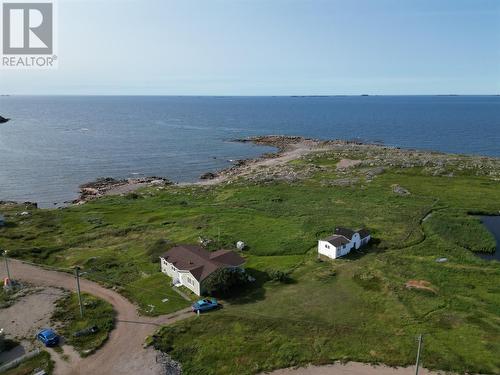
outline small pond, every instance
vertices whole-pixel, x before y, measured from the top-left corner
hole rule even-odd
[[[478,253],[478,256],[486,260],[495,260],[500,261],[500,216],[482,216],[481,219],[482,222],[486,227],[494,236],[497,244],[495,253]]]

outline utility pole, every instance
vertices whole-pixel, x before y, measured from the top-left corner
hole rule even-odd
[[[77,291],[79,303],[80,311],[81,318],[83,318],[83,307],[81,295],[79,278],[80,276],[79,271],[80,269],[77,265],[75,268],[75,274],[77,285]]]
[[[220,247],[220,226],[218,226],[218,241],[217,245],[219,249]]]
[[[11,277],[8,263],[7,253],[8,254],[7,250],[5,250],[4,252],[3,250],[3,255],[5,263],[6,273],[7,271],[7,276],[9,279],[10,281]]]
[[[418,337],[418,346],[416,362],[416,366],[415,375],[418,375],[419,373],[419,369],[420,359],[421,349],[423,342],[423,336],[421,333]]]

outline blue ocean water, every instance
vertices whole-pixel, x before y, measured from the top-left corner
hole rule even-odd
[[[362,139],[368,141],[381,141],[388,145],[451,152],[500,156],[500,96],[382,96],[292,97],[188,97],[4,96],[0,99],[0,115],[11,118],[10,122],[0,125],[0,200],[35,201],[46,207],[75,198],[80,184],[103,176],[120,178],[153,175],[167,177],[176,181],[195,181],[203,172],[228,167],[230,159],[253,157],[270,149],[248,144],[232,143],[231,139],[255,135],[274,134],[301,135],[318,138]]]

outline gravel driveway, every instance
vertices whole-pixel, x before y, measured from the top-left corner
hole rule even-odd
[[[106,344],[94,354],[85,358],[76,358],[71,355],[69,363],[60,361],[55,358],[56,364],[55,375],[112,375],[116,374],[125,375],[131,374],[151,375],[161,374],[161,366],[155,363],[156,353],[153,349],[146,349],[142,347],[145,337],[153,333],[161,325],[169,324],[192,316],[190,309],[185,309],[172,314],[161,316],[156,318],[140,317],[135,306],[124,297],[112,290],[103,287],[98,284],[82,278],[80,282],[82,291],[92,294],[107,301],[112,304],[117,313],[117,324]],[[53,286],[70,290],[74,290],[76,285],[73,274],[54,271],[26,264],[16,260],[10,260],[9,266],[13,279],[19,279],[40,286]],[[5,270],[3,262],[0,264],[0,274],[4,274]],[[33,326],[33,320],[26,324]]]
[[[41,329],[49,326],[50,318],[54,309],[54,303],[65,294],[61,289],[50,287],[44,288],[35,288],[26,295],[22,297],[9,307],[1,310],[0,317],[0,328],[4,328],[6,334],[11,338],[19,340],[26,338],[34,338],[37,332]]]

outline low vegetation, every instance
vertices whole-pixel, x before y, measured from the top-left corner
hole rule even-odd
[[[83,293],[82,298],[84,313],[84,318],[81,317],[78,299],[76,293],[71,293],[61,299],[57,302],[55,310],[52,316],[52,320],[56,324],[58,333],[64,337],[66,343],[73,346],[83,357],[91,354],[105,343],[115,323],[115,312],[111,304],[88,294]]]
[[[500,373],[500,264],[479,259],[472,251],[492,251],[492,237],[469,212],[496,213],[500,210],[499,167],[497,162],[436,154],[417,154],[403,160],[399,150],[351,146],[328,153],[320,153],[292,161],[279,171],[259,170],[254,177],[236,179],[228,184],[209,186],[173,186],[146,189],[137,193],[140,200],[115,196],[96,200],[84,205],[60,210],[33,210],[30,216],[17,216],[18,208],[11,206],[1,209],[13,225],[0,231],[0,247],[9,249],[13,256],[59,267],[82,266],[87,277],[119,290],[139,305],[143,313],[155,314],[173,311],[189,304],[170,288],[170,279],[160,273],[156,259],[167,239],[173,243],[196,243],[200,237],[211,240],[211,248],[234,248],[237,241],[245,241],[246,270],[255,280],[251,286],[229,300],[226,308],[164,328],[155,336],[154,345],[181,361],[186,374],[252,374],[287,366],[350,360],[393,365],[410,365],[415,361],[415,336],[423,332],[425,339],[423,362],[426,367],[452,371],[491,374]],[[368,248],[336,261],[317,260],[316,240],[329,234],[338,225],[355,228],[367,226],[375,239]],[[362,160],[349,170],[336,170],[337,162],[342,159]],[[431,289],[405,287],[412,280]],[[410,194],[394,193],[395,185],[404,187]]]
[[[11,294],[6,292],[3,288],[0,288],[0,309],[9,307],[12,303],[12,296]]]
[[[9,307],[15,303],[19,299],[35,291],[37,289],[30,286],[31,285],[21,284],[14,281],[12,285],[9,289],[7,289],[0,287],[0,309]]]
[[[7,375],[31,375],[38,372],[43,371],[48,375],[53,373],[54,366],[54,362],[50,358],[49,352],[43,351],[41,353],[30,359],[23,362],[16,367],[8,370],[2,374]]]
[[[453,242],[457,245],[474,252],[482,252],[491,253],[495,251],[496,247],[496,243],[493,236],[481,222],[479,217],[464,214],[458,211],[456,215],[449,211],[447,212],[437,212],[430,217],[427,223],[429,229],[443,238]]]

